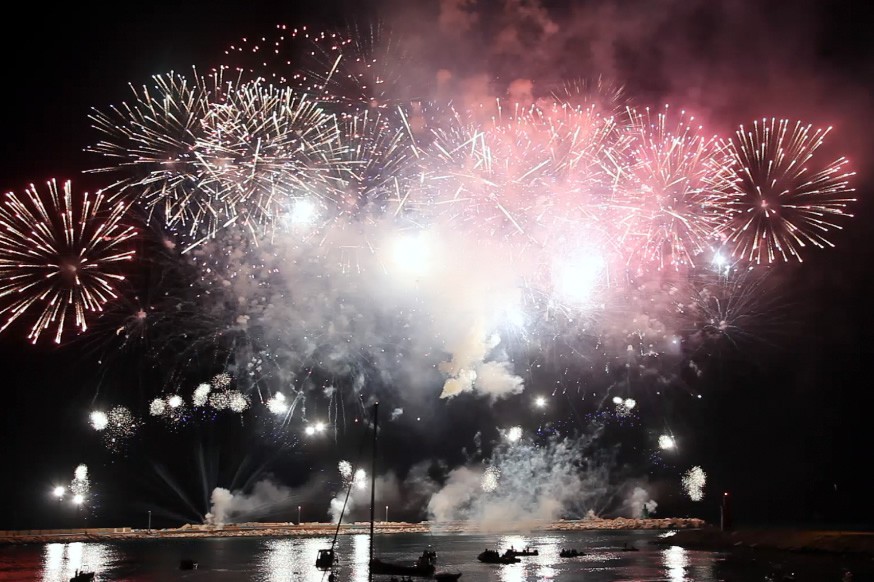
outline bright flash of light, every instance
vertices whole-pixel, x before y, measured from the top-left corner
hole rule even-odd
[[[309,225],[315,222],[318,217],[318,213],[316,205],[310,200],[301,198],[295,201],[290,212],[289,219],[290,226],[298,226]]]
[[[618,396],[615,396],[612,400],[613,403],[617,405],[623,405],[624,402],[622,398]]]
[[[432,249],[432,243],[429,237],[423,233],[408,234],[397,239],[393,245],[393,258],[396,265],[402,272],[413,275],[422,275],[427,273],[430,265]]]
[[[628,410],[632,409],[636,406],[636,402],[634,399],[628,398],[623,403],[623,404]]]
[[[84,501],[84,496],[80,494],[75,494],[72,499],[72,503],[75,505],[81,505]]]
[[[307,436],[311,436],[315,434],[316,430],[314,426],[310,425],[309,425],[305,427],[305,433]]]
[[[694,466],[685,473],[682,478],[682,485],[684,490],[692,501],[699,501],[703,499],[704,493],[703,489],[706,484],[706,474],[700,466]]]
[[[236,413],[243,413],[249,406],[249,399],[239,391],[234,390],[228,392],[228,408]]]
[[[509,442],[517,442],[521,439],[523,432],[521,426],[514,426],[508,429],[506,433],[506,437]]]
[[[64,495],[66,491],[65,487],[61,486],[58,486],[54,488],[53,493],[54,496],[60,498]]]
[[[95,430],[99,431],[103,431],[108,426],[109,420],[107,414],[101,411],[93,411],[90,415],[90,421],[91,425]]]
[[[149,408],[150,415],[155,416],[161,416],[166,411],[167,405],[164,399],[160,398],[156,398],[151,401]]]
[[[546,398],[542,396],[539,396],[535,398],[534,403],[536,407],[540,408],[544,408],[546,405]]]
[[[665,450],[671,450],[675,449],[676,445],[675,439],[669,435],[664,434],[659,436],[658,442],[660,449]]]
[[[326,427],[326,425],[322,422],[316,422],[313,428],[315,432],[320,433],[324,431]]]
[[[482,475],[481,486],[482,490],[486,492],[494,492],[499,487],[500,471],[494,467],[488,467]]]
[[[354,477],[353,482],[356,488],[360,490],[366,489],[367,485],[367,475],[364,469],[356,469]]]
[[[201,407],[206,405],[209,395],[211,388],[210,384],[202,383],[196,387],[192,397],[192,403],[196,406]]]
[[[572,303],[587,303],[591,301],[595,290],[599,283],[606,265],[603,258],[597,254],[583,254],[578,257],[556,265],[553,270],[553,283],[556,295],[565,301]]]
[[[167,403],[171,408],[177,408],[183,404],[182,398],[178,395],[174,395],[168,398]]]
[[[268,400],[266,404],[270,412],[274,414],[280,415],[285,413],[288,409],[288,405],[285,399],[285,396],[281,393],[277,392],[273,397]]]

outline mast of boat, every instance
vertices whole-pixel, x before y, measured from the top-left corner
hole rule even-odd
[[[376,471],[377,449],[378,413],[378,401],[373,405],[373,423],[372,446],[371,488],[370,526],[370,560],[368,565],[369,581],[372,582],[373,578],[372,565],[373,560],[374,540],[375,506],[375,479]]]

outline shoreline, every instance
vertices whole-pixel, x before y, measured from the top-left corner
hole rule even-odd
[[[791,528],[754,528],[723,531],[713,526],[694,530],[678,531],[672,536],[651,541],[651,543],[659,545],[675,545],[691,549],[714,550],[727,550],[746,549],[771,550],[798,553],[850,554],[863,554],[874,555],[874,532],[862,531],[832,531]]]
[[[256,522],[214,526],[186,524],[178,528],[163,529],[99,528],[60,530],[38,530],[0,531],[0,545],[15,545],[53,543],[122,541],[156,539],[183,539],[228,537],[333,536],[337,528],[336,524],[326,523],[260,523]],[[675,530],[705,527],[705,521],[695,518],[681,518],[641,519],[619,518],[608,519],[592,518],[581,520],[561,520],[553,522],[529,523],[527,528],[482,528],[471,522],[421,522],[417,523],[401,522],[377,522],[374,529],[376,534],[449,533],[484,533],[500,534],[539,531],[637,530]],[[339,535],[369,534],[369,521],[341,525]]]

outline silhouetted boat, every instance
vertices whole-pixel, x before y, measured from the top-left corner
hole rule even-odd
[[[489,550],[487,549],[478,555],[478,560],[484,563],[501,564],[509,564],[521,562],[521,560],[513,555],[501,554],[495,550]]]
[[[370,563],[370,569],[372,574],[377,575],[395,575],[408,576],[425,577],[430,578],[435,574],[436,567],[432,565],[424,564],[405,565],[381,561],[375,558]]]
[[[180,570],[194,570],[198,568],[198,562],[194,560],[189,559],[185,559],[180,561],[180,565],[179,566]]]
[[[331,569],[334,564],[335,560],[335,554],[333,549],[320,549],[315,564],[318,569],[326,570]]]
[[[539,554],[537,549],[532,550],[526,547],[524,550],[516,550],[512,547],[506,551],[504,555],[519,557],[532,556],[538,556]]]
[[[70,582],[89,582],[95,579],[95,572],[81,572],[78,570],[76,570],[75,574],[71,579],[70,577]]]
[[[437,555],[435,551],[426,549],[413,565],[408,565],[382,561],[377,558],[373,558],[373,541],[375,518],[375,487],[378,423],[378,403],[374,403],[373,414],[371,485],[370,539],[370,554],[369,569],[371,575],[413,576],[431,578],[435,575]],[[455,578],[443,578],[447,580],[458,579],[459,575]]]
[[[577,557],[585,555],[585,554],[575,549],[561,549],[559,556],[563,558],[570,558]]]

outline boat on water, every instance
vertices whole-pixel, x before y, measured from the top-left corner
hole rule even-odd
[[[531,550],[528,546],[523,550],[516,550],[512,547],[505,552],[505,555],[520,557],[531,556],[538,556],[540,552],[536,549]]]
[[[75,574],[71,579],[70,577],[70,582],[89,582],[95,579],[95,572],[81,572],[78,570],[76,570]]]
[[[432,577],[436,571],[436,552],[426,549],[413,565],[406,565],[387,562],[377,559],[371,560],[370,566],[372,574],[385,575],[394,575],[424,577]]]
[[[328,549],[320,549],[315,564],[317,568],[323,570],[328,570],[333,567],[336,557],[333,548]]]
[[[440,573],[441,578],[437,578],[436,571],[437,553],[429,548],[425,550],[415,563],[410,565],[387,562],[373,556],[374,543],[373,542],[375,518],[374,514],[375,504],[375,490],[377,447],[378,423],[378,403],[374,403],[373,413],[371,487],[370,538],[370,559],[369,564],[370,576],[377,575],[384,575],[414,577],[435,578],[441,580],[457,580],[461,577],[461,573]]]
[[[509,555],[506,553],[502,555],[497,551],[486,549],[477,556],[477,558],[480,562],[496,564],[509,564],[521,562],[521,560],[514,555]]]
[[[575,549],[562,549],[558,555],[562,558],[571,558],[575,557],[584,556],[585,554]]]

